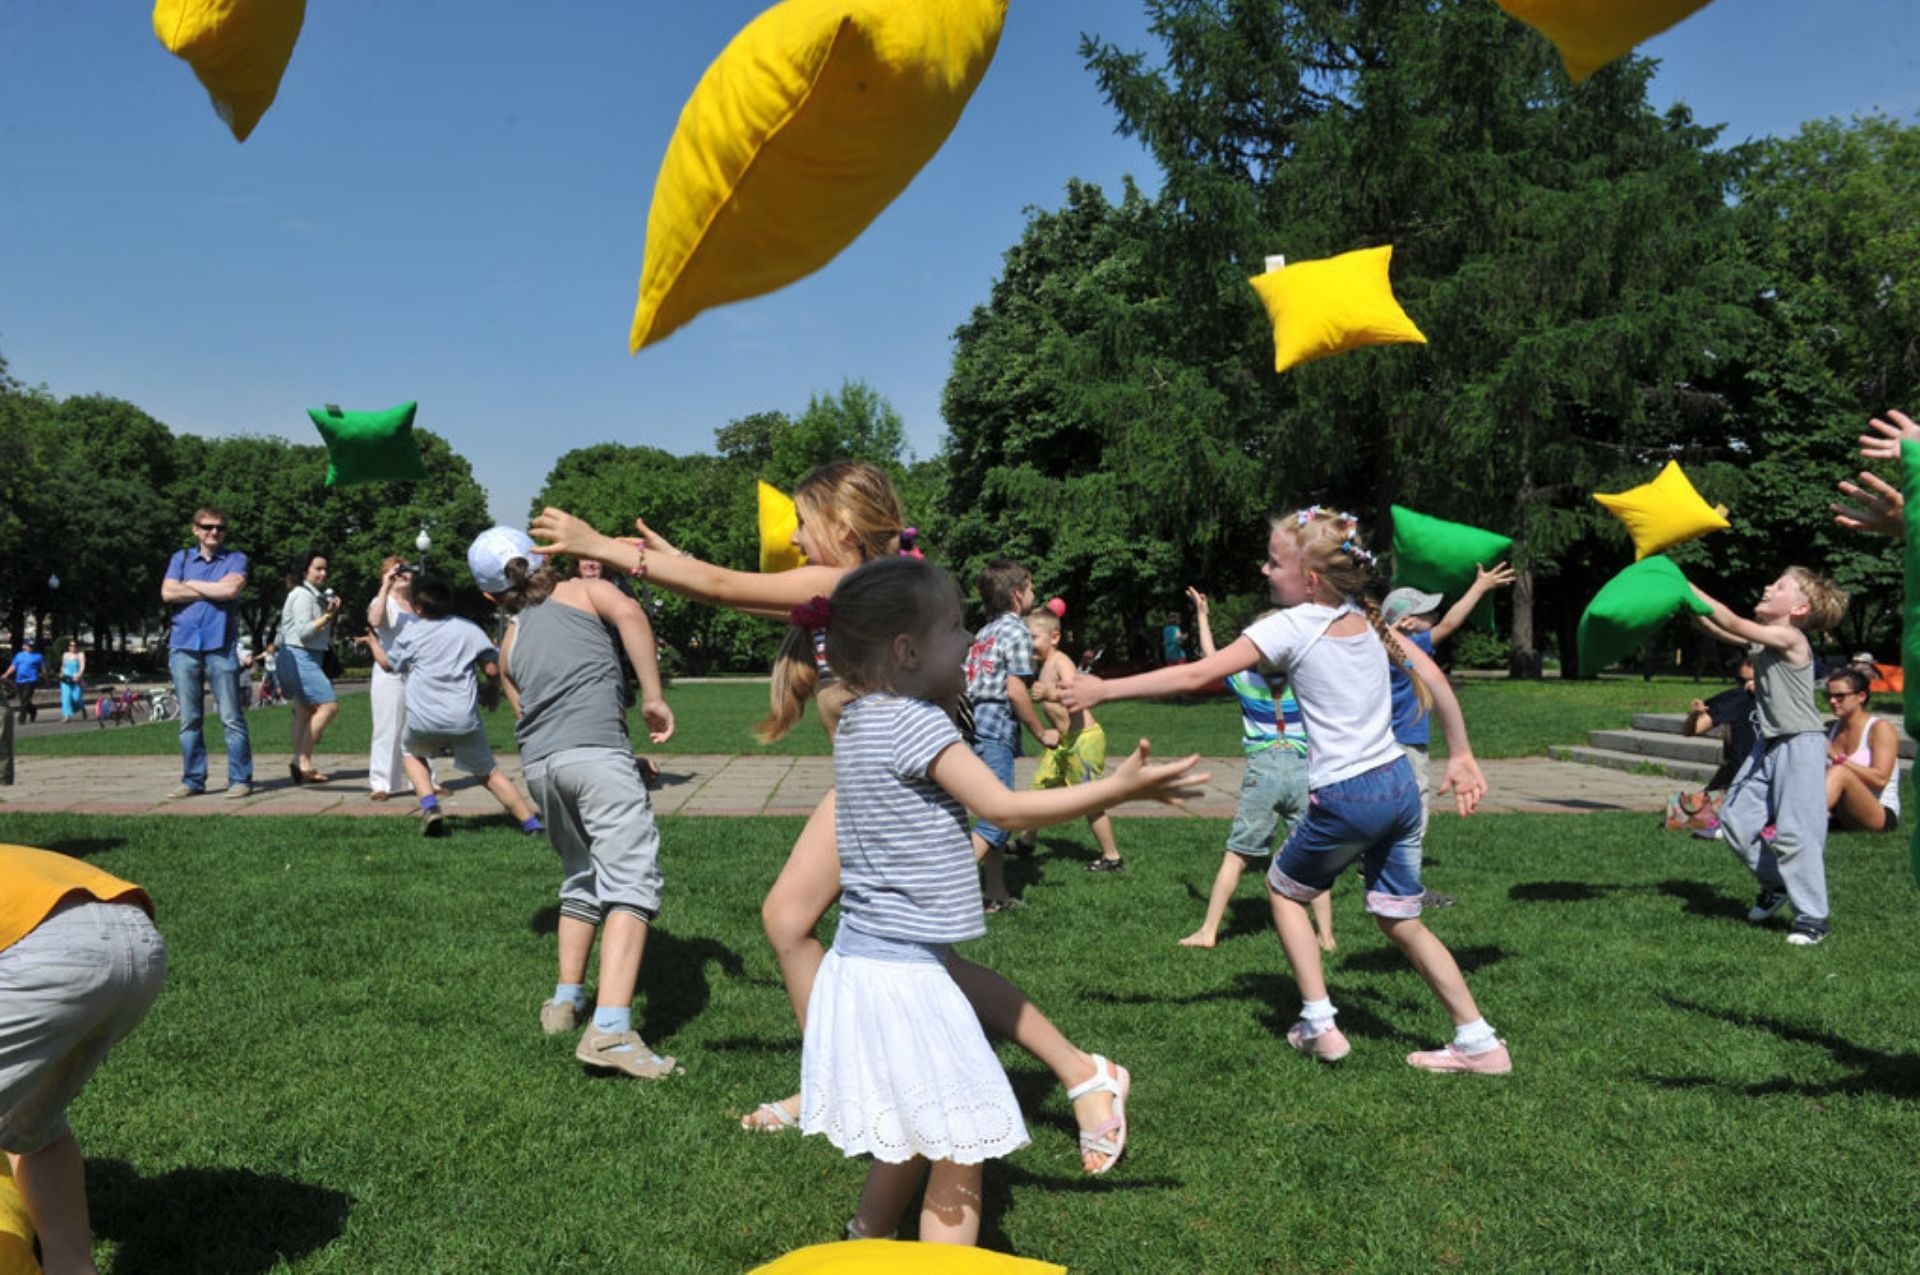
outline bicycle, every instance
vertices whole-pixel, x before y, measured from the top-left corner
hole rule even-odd
[[[116,686],[107,690],[95,704],[96,724],[103,729],[110,724],[139,724],[138,714],[144,705],[141,696],[133,687],[127,675],[115,675]]]

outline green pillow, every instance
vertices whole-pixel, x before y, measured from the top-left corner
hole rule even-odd
[[[1578,631],[1578,665],[1580,677],[1592,677],[1637,649],[1671,617],[1687,610],[1704,616],[1712,610],[1695,595],[1678,567],[1663,555],[1652,555],[1622,570],[1598,592],[1581,618]]]
[[[412,433],[417,404],[409,402],[383,412],[342,412],[337,406],[309,410],[309,415],[323,438],[328,452],[327,486],[344,486],[375,482],[424,480],[429,476]]]
[[[1920,444],[1905,440],[1900,446],[1901,462],[1900,488],[1909,512],[1904,523],[1904,589],[1901,645],[1904,685],[1912,689],[1905,693],[1905,722],[1909,734],[1920,733]],[[1916,883],[1920,885],[1920,818],[1916,818],[1910,844],[1910,864]]]
[[[1510,557],[1513,539],[1463,524],[1428,516],[1392,505],[1394,570],[1390,588],[1409,587],[1457,598],[1475,583],[1479,567],[1491,566]],[[1474,620],[1493,628],[1492,599],[1489,594],[1474,611]]]

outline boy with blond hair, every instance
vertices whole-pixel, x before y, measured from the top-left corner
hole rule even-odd
[[[1060,688],[1072,680],[1077,667],[1059,647],[1061,628],[1059,617],[1044,606],[1031,609],[1024,618],[1039,671],[1030,693],[1059,737],[1058,744],[1043,751],[1030,788],[1037,790],[1062,787],[1099,780],[1104,774],[1106,741],[1103,729],[1088,710],[1069,711],[1060,701]],[[1086,817],[1102,854],[1084,866],[1091,872],[1121,871],[1125,864],[1116,847],[1111,818],[1103,811]],[[1032,834],[1025,834],[1019,843],[1023,849],[1032,849]]]
[[[1813,652],[1807,634],[1833,629],[1845,614],[1849,596],[1827,579],[1803,567],[1792,566],[1764,589],[1749,621],[1694,586],[1692,591],[1713,610],[1695,621],[1701,629],[1723,642],[1746,646],[1752,656],[1759,731],[1752,749],[1727,790],[1720,814],[1724,840],[1760,882],[1760,892],[1747,918],[1754,924],[1765,922],[1790,901],[1796,914],[1787,941],[1800,947],[1818,944],[1828,936],[1830,924],[1824,854],[1828,818],[1825,786],[1826,744],[1823,720],[1815,705]],[[1769,823],[1775,832],[1770,840],[1762,834]]]

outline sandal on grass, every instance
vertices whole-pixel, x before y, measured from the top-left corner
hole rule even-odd
[[[1095,1128],[1079,1130],[1079,1145],[1083,1154],[1092,1153],[1107,1157],[1101,1167],[1089,1171],[1091,1176],[1099,1176],[1111,1170],[1121,1157],[1127,1144],[1128,1132],[1126,1104],[1131,1084],[1130,1074],[1125,1067],[1110,1063],[1106,1058],[1096,1054],[1093,1058],[1095,1066],[1094,1076],[1066,1091],[1069,1102],[1095,1092],[1107,1092],[1113,1096],[1113,1114]]]
[[[791,1128],[798,1128],[799,1118],[788,1112],[784,1104],[777,1102],[761,1103],[756,1110],[741,1117],[740,1122],[742,1130],[759,1133],[779,1133]]]
[[[1099,873],[1107,873],[1118,872],[1124,869],[1124,858],[1109,859],[1102,857],[1091,861],[1085,865],[1085,871]]]

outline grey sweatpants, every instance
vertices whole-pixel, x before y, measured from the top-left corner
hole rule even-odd
[[[1826,742],[1823,734],[1810,732],[1757,741],[1726,792],[1720,813],[1724,841],[1766,889],[1785,891],[1797,917],[1824,922],[1829,918],[1829,903],[1823,857],[1829,820],[1825,794]],[[1770,843],[1762,839],[1761,830],[1771,824],[1777,833]]]
[[[631,750],[600,747],[566,749],[526,764],[523,771],[534,805],[540,811],[553,847],[562,861],[561,910],[566,915],[597,926],[608,910],[625,909],[651,922],[660,907],[662,876],[658,865],[659,837],[648,794]]]

